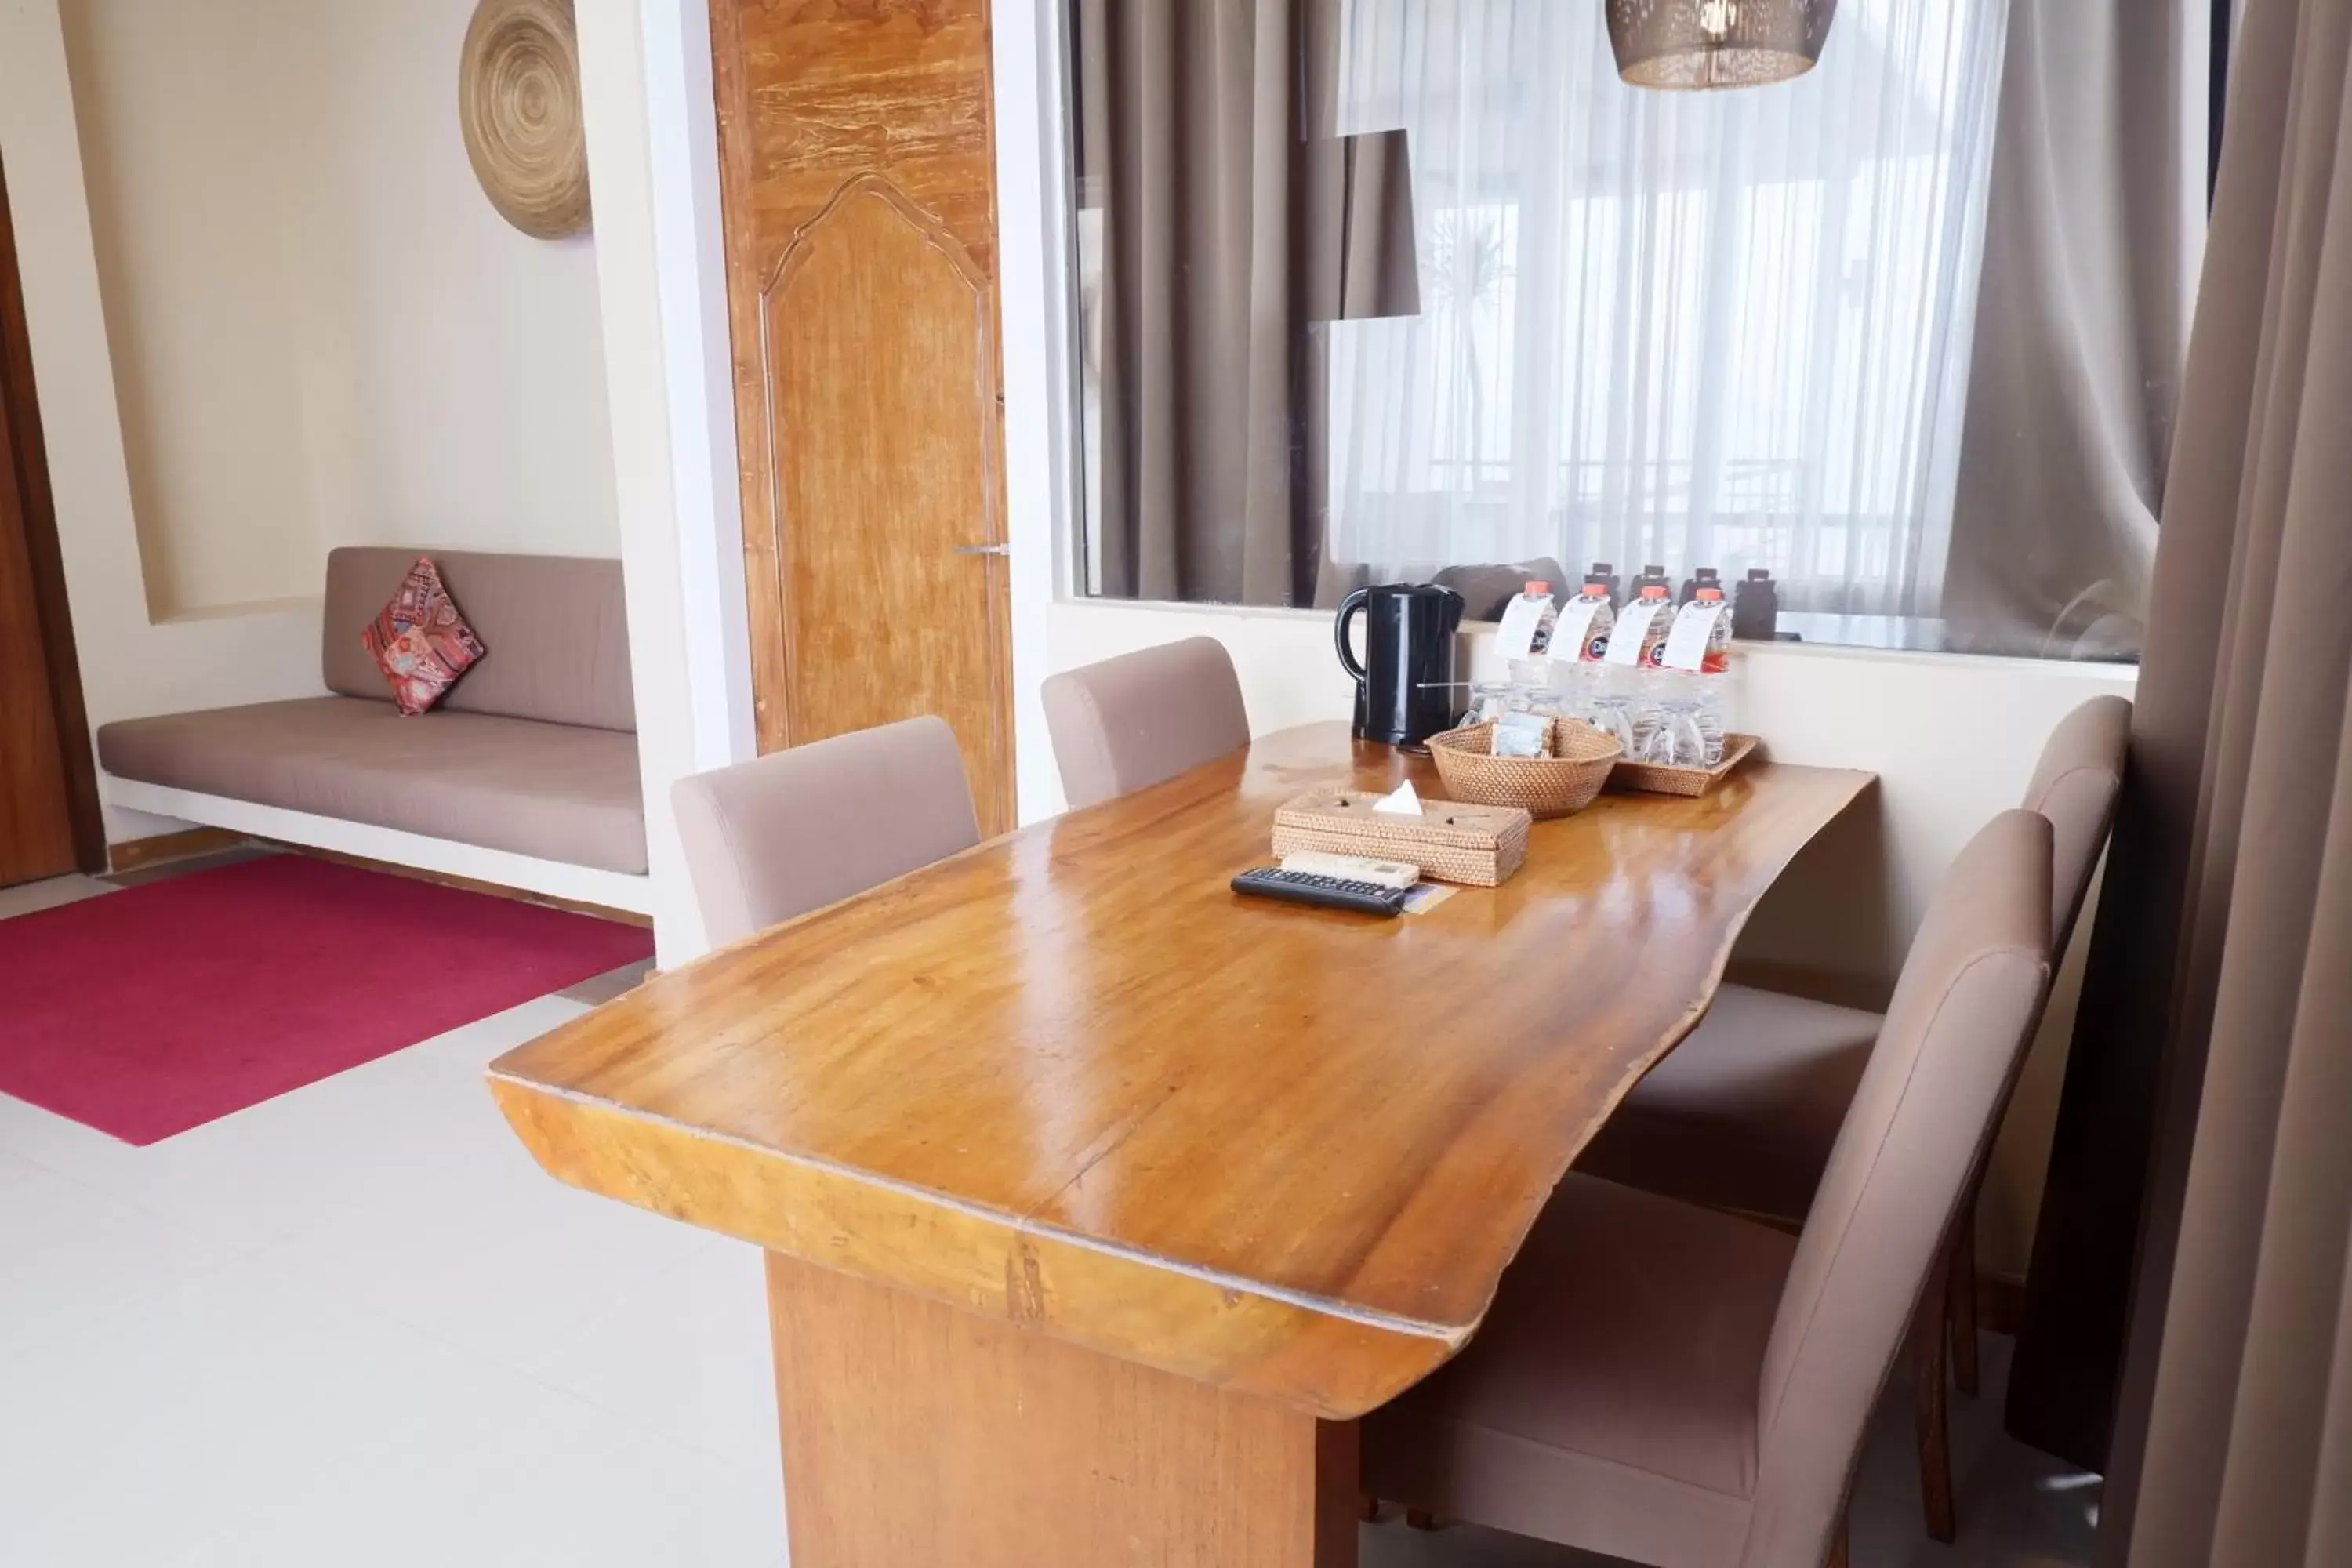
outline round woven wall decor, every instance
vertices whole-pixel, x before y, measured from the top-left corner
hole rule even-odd
[[[467,153],[484,192],[507,221],[528,235],[552,240],[589,227],[591,209],[579,77],[578,50],[572,0],[480,0],[467,30],[460,66],[459,110]]]

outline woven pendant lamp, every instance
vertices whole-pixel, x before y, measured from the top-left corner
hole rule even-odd
[[[1633,85],[1662,89],[1703,90],[1760,85],[1802,75],[1817,62],[1836,10],[1836,0],[1607,0],[1607,26],[1622,79]]]

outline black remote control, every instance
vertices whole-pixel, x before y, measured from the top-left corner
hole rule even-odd
[[[1269,866],[1243,872],[1234,878],[1230,887],[1238,893],[1322,907],[1346,910],[1384,917],[1401,915],[1411,890]]]

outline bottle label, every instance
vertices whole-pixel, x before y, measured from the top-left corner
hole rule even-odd
[[[1590,648],[1591,630],[1598,606],[1604,602],[1579,595],[1562,607],[1552,634],[1552,645],[1560,649],[1562,658],[1598,658]]]
[[[1506,608],[1497,633],[1497,653],[1506,659],[1528,658],[1545,649],[1547,643],[1544,616],[1553,604],[1549,595],[1520,595],[1514,596]]]
[[[1668,607],[1660,602],[1637,600],[1628,605],[1619,616],[1611,637],[1605,658],[1607,663],[1622,666],[1636,666],[1642,663],[1650,637],[1653,622],[1658,612]]]
[[[1713,670],[1725,667],[1720,654],[1712,661],[1708,658],[1717,620],[1727,608],[1721,601],[1694,600],[1680,607],[1657,660],[1664,668],[1696,672],[1706,668]]]

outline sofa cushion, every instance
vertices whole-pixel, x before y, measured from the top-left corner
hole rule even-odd
[[[489,652],[450,693],[441,710],[494,715],[634,732],[635,723],[622,574],[616,560],[430,551],[449,594]],[[330,552],[322,632],[322,673],[328,689],[345,696],[383,700],[386,696],[384,679],[362,641],[362,630],[394,595],[422,551],[414,548],[349,547]]]
[[[331,696],[121,721],[100,727],[96,740],[102,766],[116,776],[613,871],[642,874],[647,867],[635,741],[629,733],[445,710],[410,719],[387,701]]]
[[[450,597],[431,558],[420,557],[407,573],[394,596],[362,632],[362,643],[390,686],[394,702],[404,714],[421,715],[441,703],[458,679],[485,655],[485,648]]]

